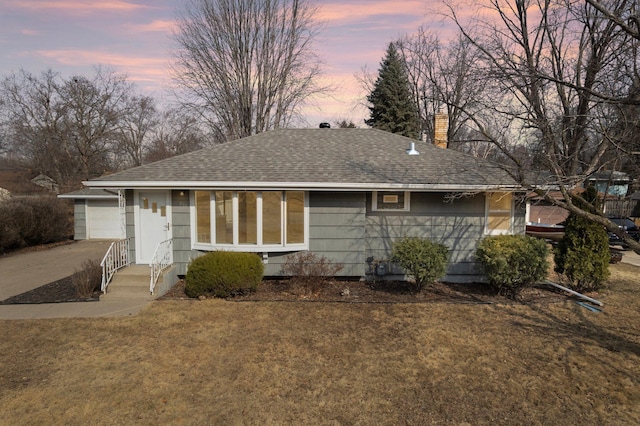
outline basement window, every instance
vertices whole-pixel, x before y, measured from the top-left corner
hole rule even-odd
[[[410,193],[403,191],[374,191],[372,198],[372,211],[410,211]]]

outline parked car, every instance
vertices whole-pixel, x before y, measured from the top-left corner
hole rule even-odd
[[[608,218],[613,222],[619,226],[623,231],[637,241],[640,241],[640,229],[631,219],[627,218]],[[620,245],[625,248],[627,247],[617,235],[611,232],[608,232],[610,245]]]

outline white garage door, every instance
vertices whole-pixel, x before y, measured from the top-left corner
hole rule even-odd
[[[123,238],[120,223],[120,214],[118,204],[118,200],[88,200],[87,208],[88,236],[89,239],[118,239]]]

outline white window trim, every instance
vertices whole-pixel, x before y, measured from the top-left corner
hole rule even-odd
[[[281,192],[283,195],[281,199],[281,244],[262,244],[262,218],[262,191],[251,191],[257,193],[257,225],[256,229],[257,235],[257,244],[239,244],[239,214],[238,193],[243,191],[233,190],[232,206],[233,210],[233,244],[219,244],[215,243],[216,238],[215,231],[215,198],[213,194],[217,189],[210,189],[202,190],[198,189],[198,191],[210,192],[211,236],[211,243],[205,243],[197,242],[197,225],[195,199],[195,190],[190,191],[190,210],[191,246],[193,250],[200,250],[209,251],[218,250],[248,252],[282,252],[289,251],[308,250],[309,246],[309,195],[307,191],[304,191],[304,243],[291,244],[286,242],[286,196],[287,190],[278,191],[264,190],[267,192]]]
[[[373,191],[372,196],[372,211],[391,212],[406,212],[410,211],[410,191],[396,191],[390,190],[388,191]],[[404,192],[404,207],[401,209],[391,209],[380,207],[378,206],[377,199],[379,192]]]
[[[485,220],[484,235],[509,235],[513,234],[514,220],[514,206],[515,198],[513,194],[509,192],[503,191],[497,191],[493,192],[485,192]],[[505,210],[490,210],[490,195],[498,193],[511,194],[511,203],[509,211]],[[489,230],[489,213],[509,213],[509,229],[505,230]]]

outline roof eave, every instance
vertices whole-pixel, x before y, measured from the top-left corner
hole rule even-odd
[[[232,181],[103,181],[86,181],[82,183],[90,188],[151,189],[209,189],[213,188],[230,189],[265,190],[267,189],[282,190],[292,189],[299,190],[332,191],[360,191],[383,190],[405,190],[447,192],[453,191],[458,192],[472,192],[493,190],[514,191],[523,191],[522,187],[516,184],[484,184],[480,185],[427,183],[423,184],[383,183],[357,183],[325,182],[268,182],[250,181],[244,182]]]

